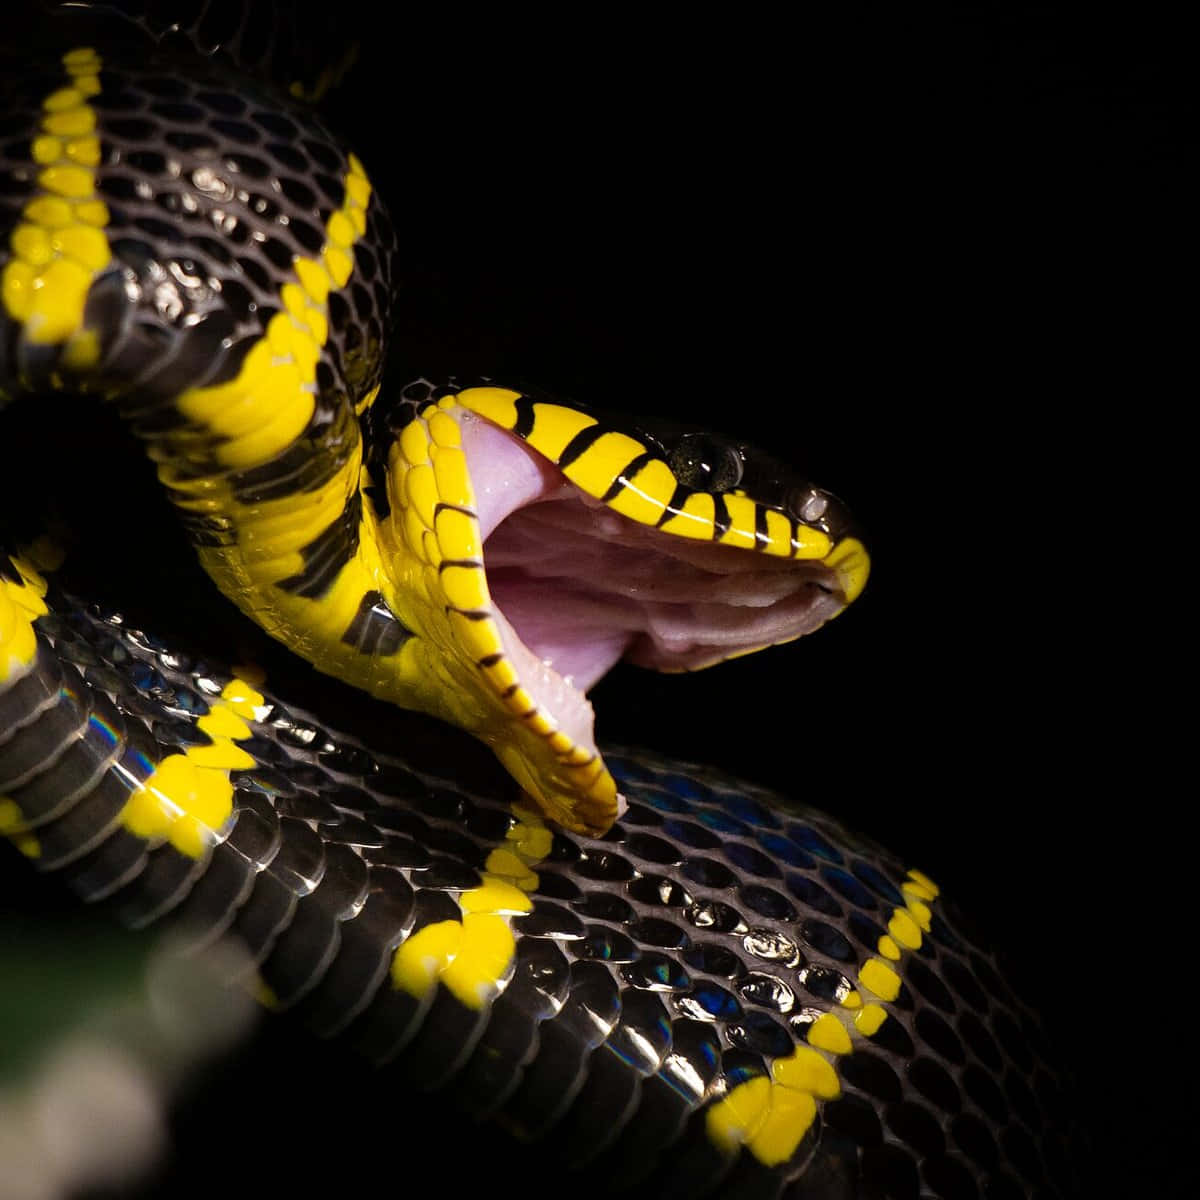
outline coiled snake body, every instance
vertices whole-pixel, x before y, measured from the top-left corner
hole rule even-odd
[[[329,675],[467,729],[494,751],[507,776],[458,741],[398,715],[384,734],[338,732],[334,698],[304,708],[253,670],[225,668],[75,593],[52,553],[6,513],[0,587],[0,822],[18,851],[139,925],[170,915],[197,942],[231,933],[247,947],[262,997],[477,1115],[496,1117],[524,1138],[546,1138],[557,1158],[661,1195],[996,1197],[1023,1194],[1056,1166],[1041,1107],[1044,1072],[1027,1041],[1031,1019],[922,873],[806,806],[711,772],[638,753],[598,754],[583,692],[620,654],[665,670],[695,667],[814,629],[856,596],[867,576],[863,545],[838,501],[737,442],[607,416],[525,389],[444,382],[381,386],[397,238],[367,171],[305,108],[233,73],[218,55],[189,66],[70,36],[56,60],[8,73],[0,159],[0,391],[25,403],[62,404],[64,390],[104,396],[143,441],[207,571],[248,616]]]

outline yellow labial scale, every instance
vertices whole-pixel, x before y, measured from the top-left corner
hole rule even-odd
[[[525,914],[532,910],[532,901],[523,890],[502,878],[485,877],[484,882],[479,886],[463,893],[460,898],[460,905],[464,913],[485,913],[515,915]],[[526,864],[511,856],[521,873],[527,872]]]
[[[400,451],[407,463],[412,466],[429,464],[429,436],[424,422],[416,420],[408,423],[401,431],[398,441]]]
[[[442,571],[440,577],[442,588],[448,601],[458,608],[468,610],[485,607],[489,599],[482,568],[449,566]]]
[[[0,836],[11,836],[22,831],[24,827],[24,820],[22,812],[15,802],[6,797],[0,797]]]
[[[49,233],[35,225],[21,224],[14,229],[10,239],[10,245],[14,254],[34,267],[39,267],[51,261],[54,255],[54,250]]]
[[[812,1095],[775,1086],[770,1093],[770,1104],[764,1119],[747,1143],[747,1148],[761,1162],[768,1166],[774,1166],[790,1160],[816,1116],[816,1103]]]
[[[435,411],[428,420],[427,427],[433,443],[440,448],[461,449],[461,431],[457,421],[447,411]]]
[[[25,218],[33,224],[51,229],[69,225],[76,215],[70,202],[56,197],[41,196],[29,202],[24,211]],[[79,205],[74,208],[83,207]]]
[[[462,450],[436,447],[432,450],[433,468],[439,498],[441,502],[469,508],[474,506],[474,494],[471,486],[466,457]]]
[[[516,424],[518,419],[515,403],[520,394],[506,389],[486,387],[478,387],[464,390],[455,397],[458,403],[486,418],[505,429],[512,429]]]
[[[746,497],[727,494],[725,498],[726,507],[730,520],[730,526],[720,540],[722,544],[753,549],[757,542],[755,535],[756,505]]]
[[[515,939],[507,922],[503,917],[482,913],[468,913],[463,917],[462,927],[463,933],[458,951],[441,975],[441,981],[465,1006],[478,1010],[497,992],[514,959]]]
[[[513,683],[517,682],[517,674],[511,662],[507,658],[503,658],[498,662],[490,667],[484,669],[489,682],[495,691],[502,693],[508,689]]]
[[[840,1003],[843,1008],[850,1009],[859,1009],[862,1005],[862,999],[858,992],[851,990],[841,999]]]
[[[859,981],[864,988],[886,1001],[894,1001],[899,993],[900,979],[894,970],[880,959],[871,958],[864,964],[859,973]]]
[[[567,446],[578,433],[596,424],[596,419],[586,414],[564,406],[546,403],[534,403],[533,408],[535,419],[526,441],[551,461],[558,462]],[[606,490],[614,475],[610,474],[599,494]],[[634,455],[628,454],[621,461],[621,465],[629,461]],[[590,454],[595,447],[595,443],[585,454]]]
[[[82,103],[77,107],[53,113],[44,118],[42,125],[48,134],[66,137],[78,138],[92,133],[96,124],[95,112]],[[98,147],[98,142],[93,139],[94,144]]]
[[[364,235],[366,231],[366,213],[364,209],[357,207],[351,207],[346,209],[346,214],[353,228],[354,233],[356,237],[360,237]]]
[[[548,740],[550,747],[556,753],[562,755],[569,754],[573,749],[575,744],[571,738],[560,730],[554,733]]]
[[[551,720],[543,710],[539,708],[535,714],[528,719],[528,724],[530,728],[540,735],[548,737],[557,727],[556,723]]]
[[[900,909],[896,909],[888,925],[888,930],[894,940],[905,949],[910,950],[919,949],[922,943],[922,936],[920,928],[909,913]]]
[[[482,555],[482,545],[479,534],[479,526],[477,520],[465,513],[453,509],[445,508],[438,513],[433,527],[440,546],[446,557],[461,559],[480,559]]]
[[[361,177],[365,184],[367,180],[365,169],[359,158],[353,152],[349,152],[347,156],[348,167],[350,175]]]
[[[861,592],[866,584],[870,568],[869,557],[863,544],[856,538],[845,538],[822,560],[825,565],[836,570],[847,603],[852,602]]]
[[[766,1077],[758,1077],[739,1084],[730,1090],[725,1097],[709,1106],[704,1123],[710,1140],[727,1153],[733,1153],[744,1143],[750,1140],[765,1121],[769,1107],[772,1084]]]
[[[662,531],[673,535],[703,540],[711,540],[715,516],[715,503],[711,494],[703,492],[694,492],[687,497],[680,513],[672,517],[661,526]]]
[[[52,249],[76,260],[92,272],[99,271],[109,262],[110,252],[107,240],[102,231],[89,226],[76,225],[58,230],[50,237]]]
[[[910,869],[907,873],[910,879],[927,890],[930,894],[929,899],[936,898],[940,893],[940,889],[931,879],[918,869]]]
[[[634,481],[626,485],[609,504],[612,509],[641,524],[655,525],[665,509],[674,492],[676,481],[668,466],[658,459],[649,463],[637,475]]]
[[[86,69],[93,66],[98,67],[100,61],[95,50],[91,47],[84,46],[75,48],[63,54],[62,61],[70,72]]]
[[[841,1093],[840,1083],[836,1072],[828,1060],[808,1046],[798,1046],[791,1055],[774,1060],[772,1067],[773,1078],[781,1086],[808,1093],[823,1099],[834,1099]]]
[[[831,548],[831,540],[823,531],[803,525],[797,525],[791,550],[792,556],[798,559],[822,559],[828,554]]]
[[[845,1025],[832,1013],[822,1013],[808,1029],[807,1040],[810,1045],[838,1055],[848,1054],[853,1047]]]
[[[407,939],[393,955],[390,971],[393,986],[419,998],[426,996],[443,970],[457,952],[462,939],[462,925],[453,919],[425,926]]]
[[[489,618],[474,620],[467,618],[452,610],[449,615],[451,626],[467,652],[477,658],[503,650],[496,624]],[[525,693],[526,710],[529,706],[529,696]],[[514,700],[521,692],[514,693]]]
[[[62,360],[64,365],[73,370],[82,370],[96,364],[100,357],[100,344],[98,335],[94,330],[86,329],[73,334],[64,349]]]
[[[887,935],[882,935],[879,939],[877,948],[879,953],[883,956],[893,961],[898,961],[901,956],[901,950],[893,938]]]
[[[11,837],[11,843],[21,854],[32,860],[41,857],[41,848],[37,837],[31,833],[16,834]]]
[[[47,167],[38,175],[38,184],[47,191],[68,198],[81,198],[90,194],[93,187],[92,173],[85,167],[57,162]]]
[[[856,1030],[865,1037],[871,1037],[876,1033],[887,1017],[887,1012],[879,1005],[870,1003],[863,1006],[861,1010],[855,1014],[854,1021]]]
[[[589,495],[598,498],[604,495],[629,463],[644,452],[645,448],[640,442],[620,432],[611,431],[602,435],[577,458],[563,469],[564,475]],[[529,440],[533,444],[539,428],[537,423]],[[588,418],[586,427],[595,423],[593,418]],[[537,405],[535,411],[543,406]]]
[[[80,75],[75,80],[75,84],[78,91],[86,97],[94,96],[100,92],[100,82],[98,76],[94,75]]]
[[[438,488],[433,465],[418,465],[409,469],[404,479],[404,488],[409,506],[415,511],[424,528],[434,529],[434,510],[439,500]]]
[[[764,508],[766,528],[768,540],[766,552],[773,555],[786,557],[792,555],[791,532],[791,522],[784,514],[774,509]]]

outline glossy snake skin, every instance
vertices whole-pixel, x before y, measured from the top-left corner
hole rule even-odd
[[[554,1164],[649,1196],[977,1198],[1073,1195],[1059,1095],[1034,1016],[1011,991],[994,956],[974,939],[934,880],[800,799],[637,750],[606,751],[616,801],[589,777],[585,816],[531,802],[502,746],[475,728],[511,773],[465,735],[286,666],[275,648],[258,649],[267,671],[232,664],[251,635],[236,617],[214,618],[217,635],[97,600],[12,506],[0,531],[0,827],[28,859],[135,926],[169,921],[197,945],[231,934],[251,957],[241,985],[414,1088],[437,1091],[446,1113],[491,1119]],[[208,570],[224,585],[236,571],[213,562],[249,528],[244,514],[260,503],[290,505],[340,479],[364,415],[366,475],[326,537],[303,544],[299,571],[274,586],[305,603],[340,594],[364,504],[386,517],[388,449],[414,420],[444,398],[507,421],[535,449],[576,411],[563,401],[443,380],[388,389],[381,358],[403,244],[360,163],[302,106],[214,61],[138,57],[81,25],[60,53],[9,73],[0,129],[0,216],[5,310],[0,313],[0,392],[20,405],[66,405],[65,391],[102,392],[146,444]],[[304,280],[301,260],[329,271],[299,299],[312,335],[312,401],[257,458],[228,458],[187,397],[228,385],[271,331],[285,278]],[[793,559],[807,537],[850,600],[866,578],[856,526],[834,500],[746,453],[748,497],[712,484],[715,542],[727,537],[744,502],[763,550],[780,527]],[[320,667],[349,679],[419,638],[381,595],[346,585],[351,622]],[[621,425],[648,461],[677,464],[681,435]],[[660,527],[693,503],[676,466],[658,506]],[[291,645],[290,616],[271,624],[247,589],[228,588],[246,612]],[[600,426],[559,464],[584,462]],[[798,496],[821,499],[808,526]],[[216,478],[225,508],[204,509]],[[618,472],[597,489],[622,497]],[[260,437],[257,423],[221,436]]]

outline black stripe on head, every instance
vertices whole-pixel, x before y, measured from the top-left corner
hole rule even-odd
[[[629,485],[646,466],[650,462],[655,460],[657,456],[651,452],[646,451],[634,458],[620,473],[600,499],[605,503],[612,501],[625,487]]]
[[[304,563],[300,572],[277,582],[275,586],[298,595],[315,599],[327,593],[343,567],[357,551],[359,540],[359,525],[361,518],[361,496],[356,490],[347,500],[340,514],[318,536],[299,550]]]
[[[672,518],[682,514],[688,496],[692,494],[690,490],[683,485],[677,483],[673,494],[664,511],[656,522],[656,527],[660,528]]]
[[[754,550],[764,552],[770,541],[767,520],[767,508],[760,503],[755,503],[755,543]]]
[[[395,654],[414,634],[396,618],[378,591],[372,590],[364,594],[356,614],[342,638],[342,642],[353,647],[361,653],[374,656],[387,656]]]
[[[512,432],[523,439],[527,438],[535,423],[534,402],[532,398],[523,394],[513,403],[517,416]]]
[[[710,493],[713,499],[714,507],[714,517],[713,540],[720,540],[730,528],[731,520],[723,493]]]
[[[597,423],[583,429],[573,437],[563,450],[556,464],[564,471],[592,446],[601,437],[609,431],[604,425]]]

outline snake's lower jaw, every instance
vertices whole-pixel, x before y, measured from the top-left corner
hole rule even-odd
[[[474,389],[426,406],[401,436],[389,461],[387,490],[391,513],[384,539],[422,581],[423,611],[397,608],[442,658],[436,669],[455,683],[441,693],[469,698],[452,718],[491,745],[505,766],[548,816],[571,829],[600,834],[619,816],[620,796],[595,746],[592,708],[584,694],[621,658],[661,671],[691,670],[810,633],[846,607],[856,583],[853,538],[839,543],[841,562],[765,553],[640,523],[586,492],[526,440],[466,406],[477,393],[500,393],[500,389]],[[826,537],[825,560],[836,557]]]

